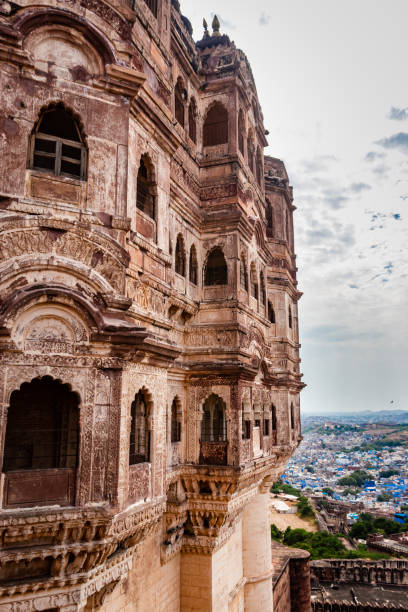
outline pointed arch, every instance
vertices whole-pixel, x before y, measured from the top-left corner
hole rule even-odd
[[[179,443],[181,440],[181,428],[182,426],[180,417],[181,415],[181,403],[177,395],[172,401],[171,410],[171,443]]]
[[[244,156],[245,150],[245,142],[246,138],[245,127],[245,123],[244,114],[242,109],[240,109],[238,119],[238,143],[239,151],[241,152],[242,156]]]
[[[265,211],[266,223],[266,233],[267,237],[272,238],[274,237],[274,229],[273,210],[272,206],[269,200],[267,198],[266,201],[266,207]]]
[[[241,254],[240,263],[240,284],[242,288],[246,291],[248,291],[248,272],[247,267],[246,258],[244,253]]]
[[[250,268],[250,290],[251,296],[255,298],[256,299],[258,299],[258,295],[259,291],[258,284],[256,268],[254,262],[252,262]]]
[[[197,105],[195,99],[191,98],[188,111],[189,136],[196,145],[197,139]]]
[[[87,164],[87,154],[86,139],[79,118],[61,102],[54,102],[41,109],[39,117],[33,128],[30,141],[30,147],[29,164],[30,168],[60,176],[65,176],[82,180],[86,180]]]
[[[155,208],[156,192],[154,168],[149,156],[146,153],[141,156],[138,172],[137,182],[136,207],[150,217],[150,218],[155,219]]]
[[[184,277],[185,277],[186,273],[186,260],[184,242],[183,236],[180,234],[178,234],[176,243],[175,256],[175,269],[176,273]]]
[[[216,246],[208,254],[204,272],[204,285],[207,286],[226,285],[228,282],[228,269],[224,254],[220,246]]]
[[[190,282],[194,285],[198,285],[198,265],[196,249],[195,245],[193,244],[190,249],[189,264],[189,278]]]
[[[263,271],[261,271],[260,274],[260,300],[262,305],[265,306],[266,298],[266,291],[264,275]]]
[[[222,398],[215,394],[211,394],[204,403],[201,425],[201,441],[206,442],[221,442],[226,441],[227,437],[226,426],[226,407]]]
[[[203,127],[203,146],[214,146],[228,143],[229,134],[228,133],[228,112],[224,105],[220,102],[216,102],[208,108]]]
[[[149,394],[145,388],[141,388],[136,394],[131,406],[131,415],[129,450],[129,465],[140,463],[150,462],[151,448],[151,429],[150,425],[151,407],[149,399]]]
[[[275,316],[275,312],[272,304],[271,301],[268,300],[268,319],[270,323],[275,324],[276,322]]]

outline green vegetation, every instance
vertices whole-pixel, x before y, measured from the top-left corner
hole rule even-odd
[[[322,490],[323,493],[331,497],[333,497],[335,492],[334,491],[332,488],[328,487],[324,487]]]
[[[348,452],[364,452],[370,450],[376,450],[380,451],[386,449],[390,451],[396,447],[402,446],[405,444],[399,440],[391,440],[381,439],[370,443],[359,446],[352,447]]]
[[[303,496],[300,496],[298,501],[297,504],[297,513],[301,518],[305,518],[314,517],[315,515],[313,508],[307,498]]]
[[[404,504],[403,503],[400,507],[400,511],[403,512],[404,512],[408,511],[408,505]]]
[[[348,551],[345,546],[339,535],[332,535],[325,531],[314,533],[309,532],[303,529],[292,529],[289,527],[283,532],[278,529],[275,525],[271,525],[271,538],[287,546],[307,550],[311,555],[311,560],[325,559],[330,558],[342,558],[346,559],[361,558],[365,558],[374,560],[390,558],[387,554],[369,552],[365,546],[361,544],[356,550]]]
[[[400,471],[395,469],[390,469],[379,472],[379,476],[381,478],[388,478],[395,475],[400,475]]]
[[[297,489],[293,487],[290,485],[284,484],[281,480],[277,480],[273,485],[270,490],[273,493],[284,493],[288,495],[292,495],[297,497],[301,497],[301,492]]]
[[[408,528],[408,523],[402,524],[387,518],[374,518],[374,516],[368,513],[362,513],[352,527],[350,531],[351,537],[359,539],[366,539],[370,534],[379,533],[386,535],[406,531]]]
[[[361,490],[360,488],[352,488],[348,487],[343,490],[342,495],[343,496],[353,495],[354,496],[358,494]]]
[[[344,486],[348,486],[361,487],[366,480],[370,480],[372,478],[371,475],[364,470],[356,470],[356,471],[347,476],[343,477],[338,480],[338,484]]]
[[[386,493],[382,493],[377,496],[377,501],[382,502],[386,502],[392,499],[394,497],[391,495]]]
[[[315,473],[315,471],[313,467],[309,465],[310,466],[306,466],[306,471],[310,473]]]

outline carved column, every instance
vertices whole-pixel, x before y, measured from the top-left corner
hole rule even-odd
[[[272,612],[273,608],[272,575],[271,541],[269,519],[269,494],[261,493],[256,495],[246,507],[243,514],[243,570],[246,581],[245,590],[245,612],[251,612]]]

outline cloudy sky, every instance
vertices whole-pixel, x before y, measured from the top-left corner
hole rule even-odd
[[[406,382],[408,375],[408,115],[407,39],[408,0],[287,0],[283,2],[216,0],[181,0],[182,11],[192,21],[195,39],[201,38],[203,16],[210,23],[215,11],[221,19],[221,29],[247,54],[252,66],[269,135],[267,153],[284,160],[294,188],[296,206],[295,227],[299,274],[299,289],[304,292],[300,307],[302,369],[307,387],[302,395],[302,409],[306,412],[372,410],[392,408],[408,409]]]

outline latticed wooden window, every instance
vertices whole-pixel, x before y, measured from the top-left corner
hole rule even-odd
[[[196,249],[194,245],[192,245],[190,250],[189,265],[189,279],[192,284],[197,285],[198,281],[198,264],[197,260]]]
[[[192,140],[195,144],[197,140],[197,130],[196,123],[197,111],[196,104],[194,99],[191,99],[188,111],[189,131],[189,136],[191,140]]]
[[[154,219],[155,215],[155,202],[154,187],[152,179],[152,173],[149,161],[146,156],[142,156],[138,172],[137,181],[137,196],[136,205],[138,209],[142,211],[150,217]]]
[[[244,155],[245,141],[245,125],[243,113],[242,108],[239,112],[238,127],[238,143],[239,149],[242,155]]]
[[[182,276],[185,276],[185,255],[184,242],[182,236],[178,235],[176,244],[175,259],[175,272]]]
[[[185,120],[184,115],[185,110],[184,101],[184,89],[183,84],[180,78],[177,81],[175,89],[175,113],[176,119],[181,126],[184,127]]]
[[[62,104],[52,106],[43,112],[36,126],[31,140],[30,161],[30,167],[36,170],[47,171],[57,176],[64,176],[84,180],[86,176],[87,152],[77,123],[70,113],[66,111]]]
[[[258,299],[258,285],[256,275],[256,270],[255,270],[253,265],[251,265],[250,276],[250,281],[251,295],[256,299]]]
[[[267,237],[273,237],[274,235],[273,220],[273,212],[272,207],[269,201],[267,199],[266,206],[266,222],[267,226],[266,231]]]
[[[263,272],[261,270],[260,275],[260,300],[262,305],[265,305],[266,297],[266,292],[264,276]]]
[[[274,324],[275,322],[275,313],[272,305],[270,301],[268,301],[268,318],[269,322]]]
[[[204,442],[217,442],[226,441],[226,424],[225,405],[223,401],[219,396],[212,394],[206,401],[203,408],[203,414],[201,424],[201,440]]]
[[[271,411],[272,430],[273,431],[277,431],[277,413],[275,405],[272,404]]]
[[[241,287],[247,291],[248,289],[248,276],[247,269],[246,260],[244,255],[242,255],[240,261],[240,281]]]
[[[218,103],[211,107],[207,114],[204,125],[203,134],[203,142],[204,146],[214,146],[228,143],[228,111],[222,104]]]
[[[175,398],[172,403],[171,410],[171,443],[177,443],[181,441],[181,423],[179,419],[178,410],[178,406],[177,401]]]
[[[142,391],[139,391],[136,395],[131,407],[131,422],[130,435],[129,458],[129,464],[131,465],[150,461],[150,433],[148,423],[147,407],[144,395]]]
[[[158,0],[145,0],[145,2],[148,6],[151,11],[156,18],[157,18],[158,10]]]
[[[205,270],[204,280],[205,286],[226,285],[228,281],[228,275],[227,266],[224,255],[220,247],[216,247],[209,253]]]

